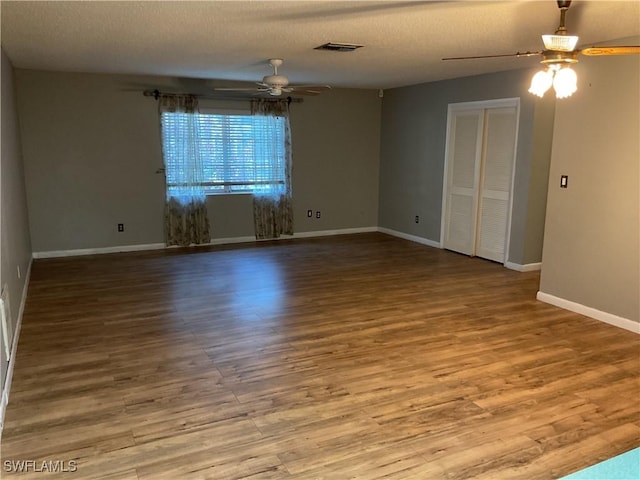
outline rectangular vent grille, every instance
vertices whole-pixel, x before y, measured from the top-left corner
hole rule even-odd
[[[363,45],[350,44],[336,43],[330,42],[325,44],[324,44],[314,48],[314,49],[319,50],[324,50],[340,52],[351,52],[359,48],[363,47]]]

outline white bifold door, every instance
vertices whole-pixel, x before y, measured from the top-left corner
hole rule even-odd
[[[478,256],[502,263],[505,262],[508,245],[508,231],[510,224],[512,191],[518,116],[518,98],[491,102],[479,102],[449,105],[443,202],[442,243],[444,248],[472,256]]]

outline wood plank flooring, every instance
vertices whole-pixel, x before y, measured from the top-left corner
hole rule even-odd
[[[16,478],[129,479],[548,479],[557,478],[640,445],[639,336],[536,301],[539,274],[511,272],[501,266],[376,233],[228,247],[216,247],[34,261],[2,441],[2,478],[13,478],[5,463],[19,460],[76,462],[77,472],[46,475],[32,470]]]

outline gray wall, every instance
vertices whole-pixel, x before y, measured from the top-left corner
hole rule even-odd
[[[141,95],[142,88],[153,86],[161,88],[194,91],[202,88],[202,83],[171,78],[69,73],[17,70],[16,77],[33,247],[36,252],[162,243],[164,187],[162,176],[154,173],[162,164],[156,101]],[[296,233],[359,227],[377,226],[380,102],[374,90],[334,90],[292,105],[294,224]],[[208,196],[213,239],[250,236],[254,235],[251,197],[247,195]],[[306,219],[306,209],[321,210],[321,219]],[[125,223],[125,233],[117,233],[116,223]]]
[[[550,141],[553,124],[554,98],[540,100],[526,93],[533,71],[526,69],[444,81],[393,89],[385,91],[382,113],[379,218],[379,226],[440,242],[442,196],[448,104],[454,103],[516,97],[520,97],[520,118],[516,164],[509,261],[519,264],[535,263],[541,261]],[[420,216],[420,224],[414,223],[415,214]]]
[[[1,61],[1,157],[0,178],[1,226],[0,257],[0,288],[8,288],[12,330],[15,334],[24,286],[31,259],[31,247],[29,231],[21,146],[14,90],[14,79],[12,66],[4,51],[0,51]],[[0,345],[0,355],[1,385],[4,389],[4,381],[8,365],[4,352],[4,347]],[[21,273],[18,279],[18,267]]]
[[[636,56],[587,58],[579,64],[579,91],[567,100],[557,102],[552,155],[540,291],[634,321],[640,322],[640,199],[639,195],[640,131],[640,58]],[[559,189],[560,175],[569,175],[568,189]]]
[[[67,74],[17,70],[16,79],[32,240],[34,251],[64,250],[162,242],[163,177],[154,173],[162,164],[155,102],[134,91],[122,76]],[[125,223],[127,229],[121,234],[117,233],[116,223]]]
[[[514,249],[522,248],[523,263],[541,262],[545,225],[545,217],[547,198],[547,187],[549,174],[556,101],[553,95],[547,94],[545,99],[535,99],[536,105],[534,113],[531,152],[531,165],[528,180],[524,175],[516,177],[516,181],[529,185],[527,196],[527,216],[519,218],[520,224],[524,219],[524,241],[513,246]],[[514,254],[519,250],[512,250]]]

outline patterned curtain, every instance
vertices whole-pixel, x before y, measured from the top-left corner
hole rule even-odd
[[[292,162],[291,147],[291,135],[289,117],[289,104],[288,100],[254,99],[251,103],[251,109],[252,115],[273,120],[261,123],[262,128],[253,130],[272,139],[277,139],[282,128],[276,119],[284,119],[284,159],[277,158],[282,154],[277,151],[277,142],[273,141],[255,142],[261,145],[270,145],[271,151],[255,151],[255,163],[261,170],[270,169],[275,170],[270,178],[278,178],[279,171],[284,167],[284,183],[272,183],[256,186],[253,196],[254,223],[256,239],[270,239],[277,238],[282,234],[293,235],[293,219],[291,177]]]
[[[167,246],[174,245],[185,246],[210,242],[209,224],[206,206],[206,197],[203,184],[204,180],[203,160],[199,150],[198,103],[196,97],[187,95],[162,95],[159,99],[159,110],[161,119],[163,156],[165,164],[166,179],[165,240]]]

